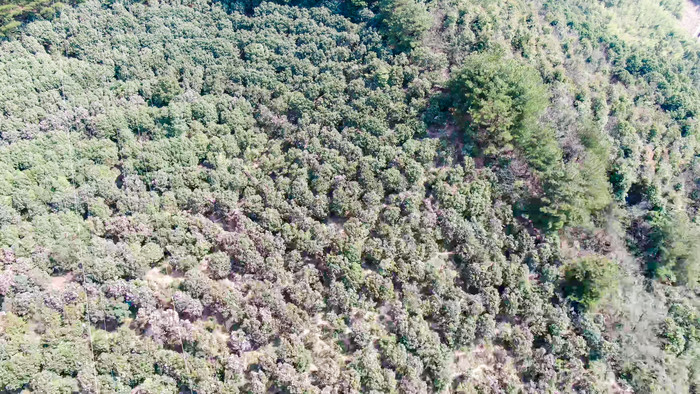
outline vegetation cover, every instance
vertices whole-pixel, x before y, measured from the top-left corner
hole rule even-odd
[[[0,133],[0,391],[11,393],[84,393],[623,392],[697,392],[700,388],[700,315],[698,311],[700,268],[700,125],[700,44],[679,27],[684,4],[677,0],[392,0],[256,1],[165,0],[144,2],[88,0],[72,5],[12,2],[0,6]]]
[[[61,2],[52,0],[37,0],[33,1],[23,0],[0,0],[0,37],[5,37],[13,32],[24,22],[39,19],[51,19],[65,4]],[[69,1],[68,4],[76,4],[80,1]]]

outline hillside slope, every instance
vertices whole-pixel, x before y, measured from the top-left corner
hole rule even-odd
[[[142,2],[88,0],[50,17],[12,25],[0,51],[0,391],[41,393],[490,392],[694,392],[700,389],[698,286],[700,267],[700,154],[697,117],[700,106],[700,44],[679,25],[680,1],[515,0],[237,1],[177,0]]]

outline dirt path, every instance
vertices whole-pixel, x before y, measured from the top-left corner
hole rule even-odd
[[[692,0],[685,0],[684,8],[682,17],[680,21],[682,28],[694,37],[699,38],[700,32],[700,5]]]

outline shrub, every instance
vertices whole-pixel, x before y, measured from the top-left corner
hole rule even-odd
[[[573,302],[586,310],[594,309],[610,292],[616,288],[619,274],[617,265],[612,261],[606,258],[598,256],[592,256],[590,257],[585,257],[567,265],[564,270],[564,294]]]
[[[472,55],[466,58],[461,69],[457,71],[449,83],[450,99],[459,122],[467,133],[467,137],[479,147],[484,154],[494,156],[509,152],[516,149],[526,157],[529,163],[544,172],[560,158],[560,152],[552,130],[538,126],[538,119],[547,106],[549,94],[537,70],[520,60],[506,59],[497,54],[486,53]]]
[[[432,24],[432,17],[423,3],[412,0],[385,0],[380,3],[380,7],[383,15],[385,15],[384,24],[389,41],[399,50],[410,50],[416,47],[420,42],[425,34],[430,28]]]

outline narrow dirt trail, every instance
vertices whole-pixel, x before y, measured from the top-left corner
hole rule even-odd
[[[685,30],[695,38],[700,38],[700,3],[692,0],[685,0],[684,8],[680,23],[684,30]]]

